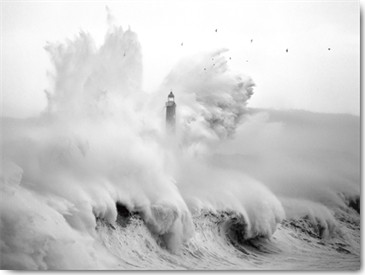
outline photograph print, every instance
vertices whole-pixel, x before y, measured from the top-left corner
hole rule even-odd
[[[361,156],[360,53],[360,1],[350,0],[313,1],[309,0],[273,1],[218,0],[22,1],[1,0],[1,17],[1,88],[0,243],[0,266],[2,270],[58,270],[167,270],[222,271],[231,270],[354,271],[360,269],[361,255],[360,218]]]

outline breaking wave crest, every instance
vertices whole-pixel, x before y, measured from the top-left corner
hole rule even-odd
[[[262,269],[263,265],[267,269],[279,267],[284,262],[274,263],[272,259],[283,259],[287,257],[294,257],[298,253],[308,253],[308,251],[320,257],[341,257],[343,263],[330,267],[318,259],[310,258],[312,269],[320,269],[324,267],[331,269],[335,269],[342,265],[349,265],[354,264],[354,256],[360,256],[352,251],[354,247],[348,235],[347,226],[354,226],[353,233],[359,229],[359,218],[353,211],[349,211],[346,216],[350,216],[357,221],[346,225],[336,233],[336,238],[322,235],[323,229],[319,222],[310,221],[308,217],[303,217],[297,220],[291,219],[286,220],[278,227],[278,235],[279,241],[275,238],[259,235],[250,239],[247,234],[247,222],[242,214],[232,211],[217,211],[203,210],[193,216],[195,231],[195,236],[178,250],[174,252],[167,250],[163,238],[147,225],[139,213],[131,213],[125,210],[121,212],[119,206],[117,222],[115,227],[100,219],[97,224],[97,231],[103,243],[116,257],[122,261],[115,269],[198,269],[211,270],[218,269],[222,270],[233,269]],[[296,264],[300,267],[309,264],[305,262]],[[286,268],[291,269],[289,264]]]

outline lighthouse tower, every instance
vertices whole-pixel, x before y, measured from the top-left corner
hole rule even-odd
[[[168,99],[166,103],[166,128],[169,133],[175,133],[176,112],[176,104],[174,99],[174,95],[171,90],[168,96]]]

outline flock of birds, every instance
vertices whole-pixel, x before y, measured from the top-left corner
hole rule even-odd
[[[287,47],[285,51],[287,54],[289,51],[289,50]],[[123,55],[124,57],[126,56],[126,52],[125,51]],[[185,45],[183,44],[185,43],[181,42],[181,46]],[[218,31],[218,29],[215,29],[216,34]],[[251,39],[250,42],[253,43],[253,39]],[[328,48],[328,51],[332,50],[330,49],[332,48]],[[229,60],[231,60],[231,57],[229,57]],[[245,61],[248,62],[248,60]],[[215,66],[215,64],[212,65]],[[206,70],[206,68],[203,69]],[[212,60],[214,60],[213,58]]]
[[[289,50],[287,47],[285,51],[287,54],[289,51]],[[126,52],[125,51],[123,55],[124,57],[126,56]],[[181,46],[185,45],[183,44],[185,43],[181,42]],[[218,31],[218,29],[215,29],[216,34]],[[250,42],[253,43],[253,39],[251,39]],[[332,48],[328,48],[328,51],[332,50],[330,49]],[[231,60],[231,57],[229,57],[229,60]],[[211,59],[214,60],[214,58]],[[248,60],[245,61],[248,62]],[[212,65],[215,66],[215,64]],[[203,69],[206,70],[206,68]]]
[[[289,50],[287,47],[285,51],[287,54],[289,51]],[[183,44],[185,43],[181,42],[181,46],[185,45]],[[216,34],[218,31],[218,29],[215,29]],[[253,43],[253,39],[251,39],[250,42]],[[330,49],[332,48],[328,48],[328,51],[332,50]],[[228,58],[231,60],[231,57]],[[248,60],[245,61],[248,62]],[[203,69],[206,70],[206,68]],[[215,65],[214,63],[213,66]],[[213,58],[212,60],[214,60]]]

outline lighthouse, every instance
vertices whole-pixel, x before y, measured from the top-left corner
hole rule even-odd
[[[171,90],[168,96],[168,99],[166,103],[166,128],[169,133],[175,133],[176,112],[176,105],[174,95]]]

